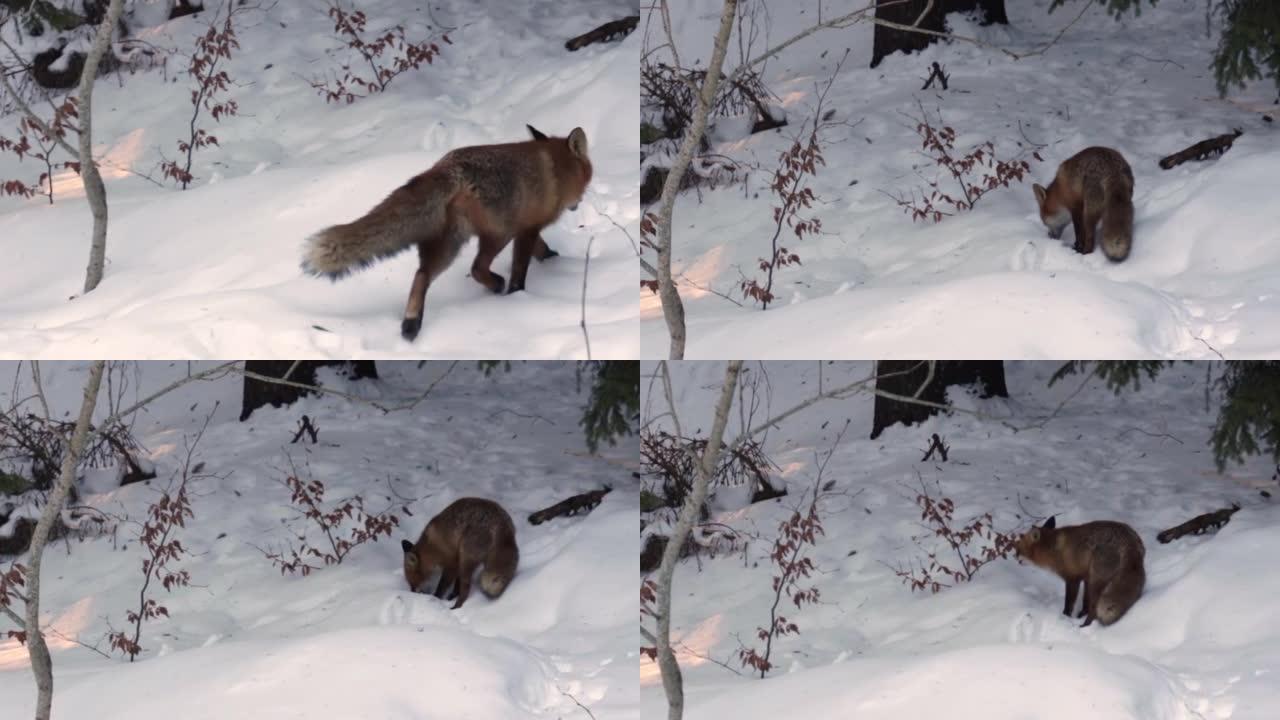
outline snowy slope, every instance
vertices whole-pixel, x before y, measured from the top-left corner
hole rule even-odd
[[[196,153],[196,184],[186,192],[155,186],[128,171],[158,176],[157,163],[174,154],[192,113],[183,57],[169,58],[168,69],[103,80],[95,92],[95,141],[104,163],[111,208],[107,274],[100,288],[81,298],[91,219],[76,177],[58,176],[56,203],[0,197],[0,343],[6,356],[59,358],[376,356],[546,358],[587,356],[580,325],[585,257],[591,243],[586,316],[594,357],[636,357],[635,251],[627,236],[638,233],[636,38],[566,53],[563,40],[636,10],[631,0],[583,0],[551,3],[447,2],[423,6],[392,0],[361,2],[371,24],[401,22],[415,40],[454,27],[434,64],[395,79],[387,92],[347,105],[328,105],[309,85],[345,57],[321,1],[267,3],[268,10],[243,14],[239,53],[228,64],[240,116],[202,123],[221,145]],[[412,345],[400,339],[399,324],[418,259],[411,251],[336,284],[303,276],[298,266],[303,238],[326,226],[354,219],[454,147],[527,139],[526,123],[561,137],[577,125],[585,129],[596,174],[583,203],[547,230],[544,237],[562,256],[532,268],[526,293],[494,297],[467,276],[475,244],[430,289],[423,332]],[[207,23],[197,14],[142,33],[155,45],[189,51],[190,39]],[[0,176],[34,181],[40,169],[0,155]],[[0,118],[0,133],[11,134],[16,117]],[[509,250],[493,266],[508,276]]]
[[[1167,0],[1117,22],[1096,4],[1044,54],[1016,60],[994,49],[959,43],[886,58],[876,70],[867,69],[873,32],[869,24],[814,34],[771,59],[764,73],[791,125],[741,139],[722,132],[713,151],[759,167],[746,182],[683,197],[676,206],[674,259],[688,313],[688,358],[1001,357],[1005,358],[1116,357],[1258,357],[1279,355],[1280,210],[1270,197],[1280,153],[1276,129],[1256,109],[1274,110],[1275,88],[1264,82],[1219,101],[1208,64],[1218,40],[1205,34],[1203,1]],[[1048,184],[1060,162],[1089,145],[1111,145],[1126,155],[1135,176],[1136,239],[1130,259],[1113,265],[1099,253],[1081,257],[1064,241],[1049,240],[1038,217],[1030,183]],[[847,47],[852,50],[825,103],[836,112],[824,146],[826,163],[812,183],[824,235],[784,243],[804,264],[781,269],[775,279],[776,304],[763,313],[755,306],[738,307],[712,291],[741,301],[740,278],[758,276],[757,259],[769,255],[774,200],[767,175],[817,104],[816,84],[826,82]],[[957,151],[990,139],[1000,158],[1021,157],[1031,163],[1031,178],[983,197],[972,211],[932,223],[913,223],[892,198],[926,186],[938,170],[920,150],[917,101],[957,130]],[[1023,52],[1048,42],[1079,13],[1077,2],[1048,15],[1049,0],[1007,3],[1011,26],[984,28],[953,14],[952,31]],[[707,57],[719,4],[705,0],[683,7],[678,38],[685,59]],[[1246,133],[1217,161],[1159,170],[1159,158],[1237,127]],[[802,2],[769,8],[768,40],[775,44],[814,23],[816,2]],[[658,297],[642,292],[642,342],[646,358],[666,356],[667,342]],[[932,61],[950,73],[950,91],[920,90]],[[827,18],[866,4],[846,0],[822,5]],[[736,38],[726,68],[738,63]],[[1044,163],[1030,156],[1038,144]]]
[[[1178,366],[1136,392],[1114,396],[1095,380],[1041,429],[1032,428],[1080,386],[1079,378],[1044,387],[1057,363],[1007,363],[1010,400],[984,400],[952,395],[960,407],[983,410],[1022,430],[960,414],[911,428],[895,427],[870,442],[871,398],[816,405],[772,429],[765,444],[791,495],[711,517],[750,537],[747,548],[683,563],[676,571],[673,630],[682,645],[688,718],[854,717],[874,719],[944,717],[965,720],[1101,718],[1109,720],[1266,720],[1280,707],[1280,616],[1272,599],[1280,587],[1280,573],[1271,557],[1280,540],[1280,510],[1258,490],[1275,492],[1274,465],[1259,458],[1217,474],[1206,441],[1215,415],[1205,410],[1204,365]],[[1137,604],[1115,625],[1084,628],[1062,616],[1063,583],[1051,573],[1010,559],[989,564],[970,582],[933,594],[909,592],[891,568],[911,562],[934,542],[919,521],[917,473],[955,501],[957,521],[991,511],[997,528],[1008,532],[1054,513],[1062,525],[1109,518],[1131,523],[1146,543],[1147,588]],[[821,507],[825,533],[812,552],[821,602],[798,610],[785,600],[783,612],[801,631],[778,641],[769,678],[736,675],[711,660],[739,668],[736,651],[768,619],[773,571],[768,555],[777,527],[815,478],[815,453],[827,453],[846,418],[853,421],[822,476],[835,484]],[[686,427],[706,427],[722,363],[674,366],[678,405]],[[773,414],[812,394],[817,381],[817,363],[748,363],[749,375],[767,373]],[[1158,531],[1234,501],[1243,507],[1218,535],[1190,536],[1162,546],[1154,538]],[[657,717],[665,705],[655,665],[641,661],[642,714]],[[869,363],[824,365],[826,388],[868,374]],[[930,434],[937,431],[951,447],[949,462],[920,462]],[[647,400],[646,416],[666,410],[657,393]]]
[[[415,411],[386,413],[338,398],[305,399],[286,409],[260,409],[245,423],[237,422],[240,387],[235,376],[187,387],[158,402],[138,423],[137,432],[166,480],[206,415],[221,401],[197,454],[218,477],[192,487],[194,518],[178,537],[193,555],[179,565],[190,571],[192,587],[154,594],[171,616],[145,626],[138,662],[104,658],[51,634],[56,680],[54,718],[160,718],[297,717],[449,719],[584,718],[575,698],[598,717],[638,718],[634,647],[636,527],[636,489],[628,468],[636,452],[633,438],[587,458],[578,421],[585,394],[577,394],[572,364],[555,367],[518,364],[487,379],[471,366],[459,365]],[[400,537],[415,539],[428,519],[455,498],[470,494],[500,501],[515,519],[521,555],[518,573],[505,594],[493,601],[476,592],[457,612],[440,600],[408,591],[401,571]],[[51,545],[45,557],[44,606],[47,624],[60,634],[106,649],[102,637],[138,599],[140,557],[131,526],[122,525],[114,537]],[[396,509],[403,524],[392,538],[357,548],[343,564],[303,576],[282,576],[255,547],[278,547],[297,527],[287,490],[276,482],[288,468],[285,452],[327,486],[330,501],[361,492],[371,510]],[[382,380],[351,383],[322,371],[326,385],[389,403],[407,401],[442,373],[442,365],[379,363]],[[10,639],[0,643],[0,692],[7,717],[31,716],[35,691],[24,648]],[[527,513],[604,483],[616,488],[593,513],[530,526]],[[134,485],[83,497],[83,503],[136,518],[156,495],[150,486]],[[75,405],[84,365],[45,363],[43,368],[55,410]],[[186,363],[145,364],[126,395],[147,391],[186,372]],[[320,429],[319,445],[288,445],[299,415],[308,414]],[[13,362],[0,366],[0,376],[12,379]],[[0,399],[7,406],[10,379]]]

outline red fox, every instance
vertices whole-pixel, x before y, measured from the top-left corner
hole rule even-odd
[[[434,593],[437,598],[456,599],[452,609],[460,608],[468,597],[476,570],[483,564],[479,582],[481,590],[492,599],[501,595],[516,572],[519,555],[512,518],[500,505],[490,500],[477,498],[462,498],[450,504],[427,524],[416,545],[402,539],[405,578],[414,592],[425,592],[427,581],[438,566],[442,572]],[[449,598],[444,598],[446,590],[450,591]]]
[[[1104,254],[1115,263],[1128,257],[1132,245],[1134,210],[1132,200],[1134,181],[1130,167],[1122,155],[1114,149],[1094,146],[1084,149],[1061,164],[1054,179],[1047,189],[1038,184],[1033,184],[1033,190],[1038,203],[1042,221],[1048,228],[1050,238],[1059,239],[1069,220],[1073,226],[1075,237],[1074,249],[1081,254],[1090,254],[1094,249],[1097,225],[1101,222],[1101,247]]]
[[[1082,627],[1090,625],[1096,618],[1102,625],[1110,625],[1120,618],[1139,599],[1145,584],[1145,572],[1143,564],[1145,549],[1140,536],[1127,524],[1111,521],[1095,521],[1076,526],[1055,528],[1055,517],[1050,517],[1042,526],[1033,528],[1018,538],[1015,545],[1017,556],[1056,573],[1064,580],[1066,594],[1063,614],[1070,617],[1078,594],[1080,583],[1084,582],[1084,603],[1077,617],[1086,617]]]
[[[541,239],[541,230],[555,221],[565,209],[575,210],[592,176],[585,132],[577,127],[566,138],[550,137],[527,125],[533,137],[530,141],[458,148],[444,155],[433,167],[406,182],[366,214],[353,222],[329,227],[308,238],[301,267],[306,273],[335,280],[417,245],[419,260],[400,331],[406,341],[415,339],[421,327],[426,292],[431,282],[454,261],[471,234],[479,236],[479,248],[469,274],[494,293],[523,291],[531,256],[541,261],[558,255]],[[515,238],[510,282],[490,270],[491,262]]]

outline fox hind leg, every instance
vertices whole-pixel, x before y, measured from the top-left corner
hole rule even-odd
[[[419,333],[424,315],[425,295],[429,286],[436,276],[453,262],[467,238],[467,232],[451,223],[445,232],[439,236],[426,238],[418,243],[419,267],[415,274],[407,302],[401,330],[402,337],[411,343]]]
[[[477,254],[472,266],[471,274],[474,279],[495,294],[501,294],[505,286],[505,279],[500,275],[491,271],[490,267],[495,257],[505,245],[505,241],[491,235],[480,235]]]
[[[468,598],[471,590],[472,579],[479,565],[479,561],[471,558],[464,558],[458,573],[456,587],[457,597],[452,609],[460,608]]]
[[[533,233],[525,233],[515,237],[513,251],[511,275],[507,290],[508,294],[524,290],[530,259],[540,239],[538,235]]]
[[[558,252],[550,248],[539,233],[536,239],[533,251],[533,257],[540,262],[559,256]]]
[[[425,243],[419,243],[420,266],[416,272],[411,286],[402,324],[401,334],[404,339],[411,342],[417,337],[421,327],[425,301],[425,295],[432,279],[427,260],[427,251]]]
[[[1093,250],[1094,243],[1093,234],[1093,229],[1089,225],[1087,221],[1087,215],[1084,211],[1073,210],[1071,214],[1074,234],[1075,238],[1074,243],[1074,249],[1081,254],[1090,254]]]

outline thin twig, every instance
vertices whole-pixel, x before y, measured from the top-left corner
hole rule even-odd
[[[1056,417],[1063,408],[1082,391],[1089,382],[1096,376],[1097,372],[1096,370],[1086,375],[1084,379],[1078,387],[1058,404],[1050,414],[1037,422],[1027,426],[1027,429],[1037,429],[1042,428],[1051,420]]]
[[[633,248],[633,252],[640,258],[640,250],[636,241],[627,228],[619,223],[609,214],[603,211],[592,202],[594,208],[597,213],[608,220],[613,225],[617,228],[626,236]]]
[[[65,641],[71,642],[82,647],[98,654],[107,659],[113,659],[110,655],[96,647],[83,642],[75,638],[70,637],[50,626],[46,626],[41,632],[53,635]]]
[[[584,256],[584,268],[581,297],[580,302],[580,326],[584,339],[588,361],[593,360],[592,355],[590,341],[586,321],[586,300],[589,272],[589,264],[592,245],[595,236],[591,234]]]
[[[1130,427],[1118,434],[1117,439],[1122,438],[1130,432],[1135,432],[1154,438],[1165,438],[1170,439],[1180,444],[1184,444],[1182,440],[1168,433],[1152,433],[1137,427]]]
[[[569,698],[591,718],[595,720],[594,714],[575,697],[571,694],[557,687],[563,695]]]

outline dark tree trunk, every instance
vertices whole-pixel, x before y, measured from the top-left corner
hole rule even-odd
[[[1002,361],[938,361],[935,365],[934,376],[919,394],[919,399],[936,404],[945,404],[945,388],[955,385],[981,384],[980,397],[1008,397]],[[910,360],[906,361],[880,361],[876,363],[877,390],[909,397],[915,396],[928,376],[928,362]],[[923,421],[937,413],[939,408],[877,396],[874,401],[872,439],[876,438],[888,427],[896,423],[908,425]]]
[[[269,404],[275,408],[287,405],[310,392],[303,388],[244,377],[242,412],[239,420],[244,421],[258,408]],[[378,378],[375,361],[299,361],[287,380],[311,386],[316,383],[316,368],[323,366],[349,366],[352,379]],[[259,375],[281,379],[294,364],[294,360],[276,360],[272,361],[246,361],[245,370]]]
[[[947,12],[953,12],[973,10],[981,10],[984,16],[981,24],[985,26],[993,24],[1008,24],[1004,0],[944,0],[943,4],[947,6]]]
[[[928,376],[928,364],[922,361],[909,360],[905,361],[880,361],[876,363],[876,389],[902,396],[914,397]],[[935,409],[920,404],[898,401],[878,395],[874,399],[872,439],[877,438],[885,428],[897,423],[908,425],[925,420],[936,413]],[[936,370],[934,380],[920,392],[919,399],[942,404],[945,400],[945,386],[938,380]]]
[[[986,15],[983,24],[1008,24],[1003,0],[937,0],[928,14],[922,18],[917,28],[937,32],[944,32],[944,18],[947,13],[980,9]],[[873,42],[873,56],[870,63],[871,68],[877,67],[883,58],[894,52],[901,51],[907,53],[923,49],[939,38],[924,33],[896,29],[877,24],[874,29]],[[930,0],[910,0],[906,2],[879,0],[875,15],[878,19],[903,25],[913,25],[928,5]]]
[[[938,363],[944,386],[981,384],[981,388],[979,396],[984,399],[992,397],[1008,397],[1003,361],[945,361]]]

